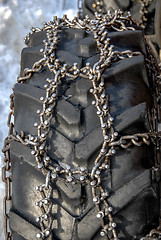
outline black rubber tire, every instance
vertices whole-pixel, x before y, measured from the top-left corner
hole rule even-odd
[[[117,224],[118,239],[139,239],[144,236],[159,223],[158,208],[158,191],[157,184],[153,178],[151,168],[154,163],[153,145],[140,147],[133,146],[126,150],[118,148],[117,153],[110,161],[110,174],[104,175],[103,182],[104,188],[111,189],[109,201],[115,210],[114,219]],[[102,134],[95,108],[91,103],[94,97],[88,92],[92,84],[86,79],[79,78],[70,84],[65,82],[59,90],[59,98],[52,123],[52,127],[48,137],[49,155],[53,160],[76,167],[81,165],[90,169],[93,161],[100,148],[102,141]],[[152,101],[148,73],[145,62],[146,52],[144,35],[140,29],[135,31],[111,32],[109,36],[116,49],[123,50],[141,51],[143,55],[137,56],[112,63],[111,67],[106,69],[103,75],[105,82],[106,93],[110,96],[111,113],[115,118],[114,125],[119,134],[131,134],[149,131],[149,124],[147,118],[147,109],[151,109]],[[35,240],[36,233],[40,232],[40,227],[35,218],[41,214],[35,203],[40,197],[34,187],[44,183],[44,177],[38,168],[29,148],[16,141],[11,141],[11,157],[13,184],[12,207],[10,211],[10,227],[12,231],[14,240]],[[82,186],[78,184],[66,184],[58,180],[53,187],[53,215],[55,219],[53,223],[53,236],[47,239],[74,240],[98,240],[103,238],[99,234],[101,226],[100,222],[96,217],[96,211],[92,201],[90,186]],[[36,110],[41,108],[40,97],[45,94],[44,86],[46,77],[52,77],[51,72],[45,67],[41,72],[33,74],[32,78],[23,84],[17,83],[14,88],[15,129],[19,134],[22,129],[25,133],[38,134],[33,124],[39,121]],[[57,54],[61,61],[65,61],[69,66],[76,61],[80,67],[89,62],[93,65],[98,59],[98,54],[93,36],[85,31],[76,29],[66,29],[61,34],[60,42]],[[21,62],[21,76],[25,68],[31,68],[35,61],[43,57],[39,50],[43,47],[43,41],[46,37],[45,32],[39,32],[31,35],[28,48],[23,48]],[[71,96],[68,100],[60,96]]]
[[[141,5],[138,0],[103,0],[103,13],[107,13],[108,10],[115,10],[120,9],[123,11],[130,11],[133,18],[134,19],[139,23],[140,21],[141,15],[140,13]],[[158,2],[157,6],[158,5],[160,1],[152,1],[147,8],[148,12],[149,13],[144,15],[147,19],[147,21],[145,23],[145,29],[144,31],[146,35],[154,35],[155,33],[155,12],[156,10],[159,11],[157,7],[156,9],[156,2]],[[84,15],[89,15],[90,19],[94,17],[95,9],[93,6],[93,3],[98,2],[95,0],[84,0],[84,6],[83,11]],[[157,17],[158,19],[160,16],[160,12],[158,12]]]

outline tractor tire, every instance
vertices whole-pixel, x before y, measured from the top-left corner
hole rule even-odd
[[[130,11],[131,14],[133,18],[134,19],[139,23],[141,19],[141,12],[140,14],[141,7],[141,3],[137,0],[123,0],[125,1],[119,0],[102,0],[102,6],[103,14],[107,13],[108,10],[112,10],[112,11],[120,9],[123,11]],[[144,31],[146,35],[154,35],[155,33],[155,12],[158,11],[157,17],[158,16],[159,17],[160,16],[158,7],[159,1],[152,0],[146,8],[148,12],[144,16],[148,19],[144,22],[145,26],[145,30]],[[97,11],[97,10],[94,6],[97,1],[93,0],[84,0],[84,5],[83,14],[85,15],[89,15],[90,18],[94,18],[95,11]]]
[[[116,230],[120,240],[140,239],[159,224],[159,210],[158,184],[154,177],[152,169],[154,162],[154,147],[151,145],[133,146],[125,150],[118,147],[117,152],[110,160],[110,169],[106,170],[102,182],[104,188],[110,191],[109,202],[114,209],[113,216],[117,225]],[[150,130],[148,118],[148,112],[153,106],[151,86],[151,81],[145,60],[148,56],[145,45],[144,33],[139,28],[134,31],[125,31],[119,32],[113,31],[109,33],[110,43],[114,45],[116,50],[121,51],[125,50],[140,51],[142,55],[127,58],[111,64],[104,72],[102,76],[105,81],[105,89],[110,98],[111,113],[114,118],[114,129],[121,135],[133,134]],[[59,88],[59,96],[51,124],[51,129],[47,140],[48,144],[48,152],[53,161],[62,164],[76,168],[82,166],[91,170],[93,162],[99,151],[103,140],[99,119],[96,113],[96,107],[92,105],[93,97],[89,92],[92,84],[89,80],[80,77],[74,81],[66,82]],[[10,211],[10,227],[12,232],[13,240],[36,240],[36,234],[40,232],[40,224],[34,219],[42,213],[34,203],[42,198],[36,190],[35,186],[43,184],[46,178],[38,168],[34,158],[31,154],[31,149],[12,139],[10,152],[12,171],[12,207]],[[97,213],[92,198],[91,187],[77,183],[66,183],[58,180],[53,184],[52,201],[52,212],[54,219],[52,227],[52,236],[44,239],[73,240],[96,240],[103,239],[100,235],[101,223],[96,217]],[[19,134],[23,131],[27,134],[37,135],[34,123],[39,121],[39,115],[35,112],[43,106],[40,97],[45,95],[45,79],[54,77],[46,66],[41,71],[33,74],[31,78],[23,83],[17,83],[14,87],[14,123],[15,131]],[[88,61],[92,65],[100,58],[93,35],[82,30],[69,28],[64,30],[60,34],[60,41],[56,53],[61,62],[66,62],[70,67],[75,62],[82,68]],[[28,46],[22,50],[21,63],[21,77],[25,68],[32,68],[34,63],[43,57],[39,50],[44,46],[43,41],[46,37],[46,32],[42,31],[31,34]]]
[[[160,60],[159,56],[160,56],[159,50],[161,47],[161,13],[160,15],[161,9],[161,1],[159,0],[155,0],[149,1],[149,3],[147,7],[146,8],[147,13],[144,14],[143,20],[142,24],[141,23],[142,19],[141,10],[141,3],[137,0],[123,0],[125,1],[117,0],[104,0],[100,1],[97,1],[101,3],[102,14],[106,14],[108,10],[112,11],[120,9],[124,11],[130,12],[134,20],[136,20],[138,24],[139,24],[143,25],[145,35],[147,35],[150,42],[151,47],[159,64]],[[84,0],[83,9],[83,18],[86,14],[87,15],[92,19],[94,18],[95,12],[99,12],[99,10],[95,7],[93,6],[96,6],[96,0]]]

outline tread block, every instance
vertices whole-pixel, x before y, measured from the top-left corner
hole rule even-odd
[[[140,7],[141,7],[140,3],[136,1],[135,4],[134,3],[130,10],[131,14],[133,16],[133,20],[134,19],[139,22],[140,20]]]
[[[54,204],[58,204],[61,207],[71,215],[80,219],[82,219],[87,213],[94,205],[94,204],[92,200],[92,194],[89,185],[83,186],[82,187],[79,183],[73,184],[67,184],[63,182],[58,180],[54,185],[53,193],[52,196],[53,202]],[[72,195],[70,195],[72,190]],[[87,197],[87,199],[84,198]]]
[[[27,221],[19,215],[11,211],[10,212],[10,227],[13,232],[16,232],[21,236],[23,237],[18,239],[35,240],[36,238],[36,234],[40,232],[41,231],[29,222]],[[17,238],[14,238],[14,240],[17,240]],[[48,239],[51,240],[51,238]]]
[[[93,131],[95,128],[100,126],[100,121],[98,116],[96,112],[96,107],[92,105],[90,105],[90,106],[86,108],[83,112],[84,112],[85,119],[86,131],[86,135]]]
[[[64,121],[61,117],[58,116],[58,120],[56,123],[55,118],[52,118],[51,126],[54,130],[55,129],[65,137],[69,140],[75,142],[81,141],[80,140],[80,138],[81,140],[84,134],[85,130],[84,124],[83,126],[82,124],[79,128],[77,125],[69,125],[65,122]],[[60,125],[60,121],[61,123],[63,125]]]
[[[141,57],[143,61],[142,56],[138,56],[130,59],[125,59],[120,62],[124,62],[124,66],[121,64],[119,67],[119,62],[114,64],[118,64],[118,69],[117,66],[111,66],[111,68],[104,72],[105,86],[106,94],[110,96],[110,106],[111,106],[110,110],[112,115],[115,116],[119,114],[123,111],[128,108],[130,108],[143,102],[147,102],[147,106],[151,108],[151,97],[150,92],[147,87],[146,85],[142,80],[148,81],[147,75],[146,74],[146,70],[144,73],[144,63],[139,61],[138,57]],[[133,65],[130,66],[128,62],[133,62]],[[127,69],[125,66],[127,63]],[[123,71],[122,69],[123,66]]]
[[[54,189],[53,198],[53,203],[54,205],[58,205],[68,212],[72,217],[79,216],[81,213],[81,206],[82,202],[81,193],[81,189],[79,185],[77,184],[76,183],[76,188],[74,185],[70,187],[68,183],[68,186],[67,184],[60,181],[57,181]],[[75,197],[72,196],[74,195]]]
[[[145,43],[143,31],[141,30],[137,30],[133,31],[131,30],[127,30],[129,31],[124,31],[117,33],[119,32],[113,32],[109,33],[109,37],[111,40],[110,39],[110,44],[112,44],[115,46],[114,50],[120,50],[122,51],[130,49],[130,50],[135,51],[139,51],[145,55],[146,55]]]
[[[53,161],[58,161],[60,165],[61,165],[64,167],[68,165],[71,166],[73,161],[74,155],[74,143],[73,143],[57,131],[52,129],[49,133],[48,136],[47,140],[48,142],[48,153],[51,158],[53,158]]]
[[[85,61],[85,65],[88,61],[91,65],[92,66],[97,62],[98,62],[100,58],[99,54],[97,54],[93,56],[89,58],[88,57]]]
[[[23,76],[23,72],[25,68],[29,68],[29,69],[33,67],[34,63],[38,61],[42,58],[43,58],[43,54],[41,52],[40,54],[40,49],[44,47],[43,45],[39,45],[41,46],[33,47],[29,47],[23,48],[22,52],[21,53],[21,68],[20,75]]]
[[[34,167],[37,167],[37,163],[36,163],[35,159],[31,153],[31,149],[28,147],[24,145],[19,142],[15,141],[11,141],[10,146],[12,156],[13,154],[13,159],[15,155],[17,157],[20,159],[24,159],[22,160]]]
[[[115,191],[122,186],[128,182],[142,173],[147,167],[148,163],[151,159],[151,154],[149,154],[148,148],[147,146],[141,147],[136,147],[132,146],[134,147],[125,150],[123,149],[118,150],[116,154],[112,159],[110,163],[111,163],[112,177],[112,187],[113,191]],[[118,175],[119,173],[119,177],[118,179]]]
[[[55,185],[54,187],[53,196],[53,202],[54,204],[58,204],[60,206],[71,215],[74,217],[78,218],[80,220],[84,218],[84,217],[94,205],[93,201],[91,200],[93,199],[90,186],[89,185],[83,186],[82,186],[78,183],[74,184],[70,184],[62,183],[64,182],[58,180]],[[73,191],[73,196],[70,196],[69,192]],[[69,186],[69,190],[68,188]]]
[[[118,213],[115,218],[114,218],[117,225],[117,230],[119,239],[134,239],[134,236],[136,236],[136,239],[142,239],[142,237],[144,237],[149,233],[151,229],[155,229],[158,225],[158,221],[157,202],[156,196],[152,188],[150,188],[146,190],[130,203],[119,212]]]
[[[71,43],[71,39],[70,38],[66,38],[66,39],[61,38],[59,41],[59,47],[57,51],[61,51],[62,50],[70,53],[76,56],[77,57],[81,57],[81,55],[79,53],[79,46],[77,41],[72,41],[72,45]]]
[[[131,108],[126,110],[122,113],[116,116],[114,124],[115,124],[115,127],[116,131],[120,132],[125,129],[129,127],[131,125],[135,123],[139,123],[138,124],[142,122],[146,125],[148,130],[149,130],[148,127],[147,115],[147,103],[145,102],[143,103],[141,103]]]
[[[47,31],[42,31],[40,32],[36,32],[32,34],[30,34],[30,38],[28,46],[29,45],[31,47],[38,47],[36,46],[44,44],[43,41],[43,40],[47,39],[46,32]]]
[[[46,83],[46,79],[48,78],[52,79],[54,78],[54,74],[50,71],[49,72],[48,67],[44,67],[40,72],[36,73],[34,73],[30,79],[29,78],[28,84],[38,88],[45,89],[44,86]]]
[[[64,194],[65,196],[66,194],[67,198],[73,200],[71,199],[75,200],[80,199],[81,195],[81,184],[78,183],[74,184],[71,183],[67,184],[61,181],[57,181],[57,184],[56,184],[60,192],[60,189]],[[80,204],[80,203],[81,202],[77,203]]]
[[[75,154],[77,159],[80,160],[87,161],[92,154],[100,147],[103,141],[102,130],[100,128],[96,128],[94,131],[89,134],[84,138],[79,143],[75,144]]]
[[[87,79],[83,79],[85,78],[81,79],[78,79],[76,82],[76,96],[75,96],[77,99],[80,105],[81,104],[84,108],[87,107],[89,105],[88,92],[91,87],[92,87],[92,83]]]
[[[39,115],[36,113],[37,109],[42,109],[42,104],[40,100],[41,95],[42,96],[45,96],[45,91],[41,90],[43,89],[38,89],[32,86],[24,84],[16,84],[14,93],[15,95],[15,120],[16,118],[15,125],[15,130],[19,132],[22,130],[29,134],[29,133],[33,135],[37,134],[37,128],[33,126],[35,122],[40,122]],[[27,120],[30,118],[30,121]]]
[[[73,54],[72,52],[63,50],[60,50],[56,51],[57,58],[59,58],[62,63],[66,63],[68,66],[69,67],[70,67],[74,64],[72,63],[77,63],[79,68],[83,67],[82,66],[82,58],[79,57]]]
[[[78,223],[77,229],[78,239],[83,240],[93,239],[92,236],[94,236],[98,230],[101,226],[101,224],[96,217],[97,213],[95,206],[94,208],[89,211],[82,220],[83,221],[78,222]]]
[[[126,237],[126,239],[131,239],[135,235],[134,233],[138,228],[138,235],[139,231],[143,234],[139,226],[144,226],[146,223],[146,213],[145,208],[148,203],[150,206],[150,201],[152,201],[151,208],[151,212],[153,216],[153,222],[151,220],[151,224],[155,221],[154,215],[156,217],[155,203],[156,199],[153,189],[147,187],[151,184],[149,181],[149,173],[146,173],[138,178],[134,179],[134,182],[129,183],[128,188],[129,186],[129,191],[126,189],[119,189],[120,192],[118,192],[116,198],[116,202],[119,198],[119,204],[123,204],[118,206],[116,203],[116,208],[114,214],[118,214],[114,216],[114,220],[117,224],[117,231],[120,237]],[[100,228],[99,221],[97,221],[96,214],[97,214],[95,208],[94,208],[85,216],[81,222],[78,222],[78,236],[80,240],[87,239],[100,239],[94,237],[98,236],[97,233]],[[137,190],[137,183],[140,188],[136,191],[138,193],[133,195],[133,190],[132,192],[133,187]],[[109,202],[113,203],[113,199],[109,197]],[[119,211],[122,207],[124,211]],[[123,196],[122,200],[119,196]],[[139,182],[143,180],[142,184]],[[145,191],[141,193],[142,189]],[[128,227],[128,232],[126,231]],[[131,236],[128,234],[131,233]],[[126,184],[124,187],[126,188]],[[126,205],[126,211],[125,207]],[[122,233],[123,230],[123,235]]]
[[[91,101],[92,95],[88,93],[90,92],[88,91],[92,86],[91,82],[87,79],[81,78],[83,79],[78,78],[75,82],[74,81],[66,91],[64,95],[68,98],[70,96],[69,100],[68,101],[72,104],[79,109],[80,108],[86,108],[90,103],[91,105]]]
[[[45,95],[45,91],[39,88],[37,90],[37,88],[27,84],[16,83],[14,87],[15,96],[18,93],[23,95],[27,97],[30,97],[37,101],[41,102],[40,99],[41,95],[42,96],[44,97]]]
[[[146,70],[144,61],[144,57],[142,55],[138,55],[131,58],[126,58],[122,60],[112,64],[110,67],[111,68],[106,68],[105,72],[103,73],[102,77],[110,79],[112,78],[117,79],[118,82],[128,80],[129,82],[133,80],[131,79],[135,79],[135,81],[140,81],[138,80],[144,81],[147,86],[149,86],[149,84]]]
[[[73,97],[75,97],[76,93],[76,82],[72,82],[72,83],[67,89],[64,94],[68,99],[69,97],[69,100],[71,103],[76,105],[78,103],[73,102]]]
[[[112,191],[111,192],[112,186],[112,174],[111,169],[107,169],[109,170],[105,170],[102,175],[102,186],[106,191],[107,189],[107,192],[111,193]]]
[[[151,185],[151,174],[150,170],[145,170],[139,175],[131,180],[115,191],[114,195],[113,195],[109,198],[109,202],[111,203],[114,208],[113,214],[119,211],[141,193],[145,190],[149,188]]]
[[[58,102],[57,105],[56,109],[57,115],[61,117],[68,125],[77,125],[78,128],[80,124],[80,110],[77,109],[71,104],[65,100],[62,100]]]
[[[97,53],[97,50],[96,43],[93,37],[90,36],[85,38],[84,39],[79,41],[79,55],[82,57],[89,57]]]
[[[15,232],[12,232],[12,236],[13,240],[27,240],[25,238]]]
[[[64,37],[64,39],[69,38],[73,40],[73,39],[80,40],[78,39],[82,39],[84,38],[86,34],[85,30],[73,28],[68,28],[62,31],[63,32],[65,33],[61,35],[63,36],[61,37]]]
[[[58,101],[56,108],[54,112],[56,112],[56,120],[53,116],[51,123],[51,126],[62,134],[67,138],[72,141],[75,141],[81,138],[84,131],[84,127],[85,126],[81,125],[81,111],[75,106],[74,106],[69,102],[65,100],[60,100],[62,101]]]
[[[71,239],[72,239],[72,237],[74,229],[74,223],[75,221],[73,217],[66,211],[58,205],[53,205],[52,211],[54,216],[54,220],[52,226],[53,234],[53,238],[51,239],[55,239],[55,237],[62,240]],[[64,217],[61,217],[62,216]]]
[[[41,196],[40,197],[40,193],[35,190],[35,187],[40,185],[44,183],[45,182],[45,178],[40,171],[34,168],[30,165],[24,161],[22,157],[20,158],[16,156],[12,155],[11,154],[12,164],[12,172],[13,180],[12,189],[14,193],[13,197],[12,198],[12,209],[19,212],[29,221],[35,224],[36,226],[36,220],[35,220],[37,216],[41,215],[41,211],[35,204],[35,202],[40,200]]]

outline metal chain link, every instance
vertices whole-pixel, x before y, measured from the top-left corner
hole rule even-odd
[[[4,225],[4,231],[6,240],[11,240],[12,234],[10,231],[9,226],[9,211],[12,205],[12,183],[11,170],[10,151],[10,147],[11,135],[13,134],[13,130],[14,126],[11,119],[12,119],[12,116],[14,116],[14,97],[13,92],[10,96],[10,107],[11,111],[9,114],[7,124],[9,128],[8,136],[6,138],[4,142],[4,146],[2,150],[2,151],[4,154],[4,158],[5,166],[2,167],[2,180],[5,184],[5,195],[3,201],[3,207]]]
[[[148,8],[151,2],[156,1],[154,0],[139,0],[137,1],[141,4],[140,15],[141,15],[140,18],[139,25],[144,29],[145,29],[145,25],[147,21],[148,20],[146,16],[149,12],[148,13]]]

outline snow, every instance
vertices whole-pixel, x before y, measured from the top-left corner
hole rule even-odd
[[[30,27],[42,27],[44,22],[51,21],[54,15],[60,17],[65,13],[69,18],[73,18],[77,13],[77,0],[42,0],[44,1],[36,0],[33,1],[29,0],[0,0],[0,117],[0,149],[2,149],[4,139],[7,135],[8,131],[7,124],[6,126],[9,110],[9,96],[12,92],[12,88],[16,81],[19,71],[20,56],[22,48],[25,47],[23,39],[30,30]],[[2,205],[4,193],[4,185],[1,180],[2,173],[1,168],[4,165],[3,160],[3,155],[0,151],[0,240],[4,240],[5,238],[3,232],[3,226]]]

